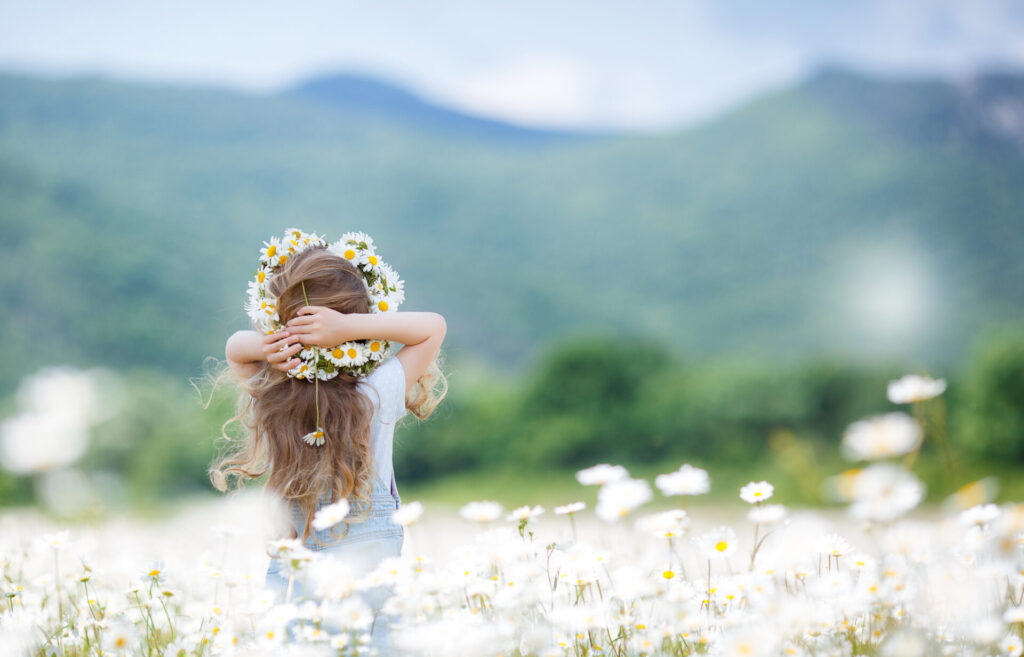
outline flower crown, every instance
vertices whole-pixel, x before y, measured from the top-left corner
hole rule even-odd
[[[362,275],[367,290],[370,312],[375,313],[394,312],[404,300],[404,283],[395,271],[376,254],[372,238],[361,232],[348,232],[331,245],[321,236],[290,227],[280,239],[272,237],[260,251],[259,266],[249,284],[246,310],[256,329],[266,335],[283,329],[277,310],[277,299],[269,293],[269,283],[276,275],[280,274],[287,260],[311,248],[324,248],[352,263]],[[354,376],[363,376],[374,370],[388,355],[390,345],[388,341],[376,339],[351,341],[332,347],[305,346],[297,355],[301,363],[287,372],[288,376],[309,381],[330,380],[342,371]]]

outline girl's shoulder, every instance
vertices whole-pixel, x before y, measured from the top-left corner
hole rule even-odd
[[[376,369],[361,380],[360,384],[378,412],[382,420],[386,422],[395,422],[406,414],[405,401],[405,393],[406,381],[404,369],[398,357],[392,356],[380,364]]]

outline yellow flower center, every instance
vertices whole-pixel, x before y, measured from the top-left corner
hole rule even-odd
[[[126,640],[124,636],[119,636],[115,641],[115,646],[119,648],[123,648],[126,644]]]
[[[728,548],[728,543],[724,541],[718,541],[714,547],[716,551],[723,552]]]
[[[348,357],[352,359],[356,358],[358,354],[357,350],[354,348],[349,348],[347,352]]]
[[[389,306],[387,302],[383,300],[379,302],[378,303],[378,308],[382,311],[387,311]]]
[[[368,259],[368,262],[372,265],[376,266],[379,262],[378,258],[374,255],[370,255]]]
[[[350,260],[354,259],[356,255],[355,251],[351,249],[348,249],[344,251],[343,255],[346,259]]]
[[[154,569],[149,572],[149,576],[152,577],[156,577],[160,575],[160,570],[158,569]]]
[[[279,260],[280,264],[284,264],[288,257],[289,256],[283,255],[279,257]]]
[[[664,570],[663,577],[666,579],[670,579],[674,578],[674,572],[670,570],[666,570],[665,572]]]
[[[312,435],[317,438],[323,437],[324,433],[323,431],[317,431]]]
[[[343,357],[345,352],[341,349],[339,348],[335,348],[332,352],[332,356],[335,358],[339,359]]]
[[[257,275],[257,279],[259,283],[263,283],[265,279],[265,272],[263,271],[259,271]]]
[[[755,497],[758,497],[762,495],[762,493],[761,491],[757,491],[753,493],[754,498]]]
[[[267,249],[267,257],[273,257],[276,253],[277,249],[276,245],[270,245]]]
[[[370,351],[375,353],[379,351],[381,347],[380,343],[375,341],[370,343]]]

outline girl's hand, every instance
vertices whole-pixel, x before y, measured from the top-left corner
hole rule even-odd
[[[303,348],[298,337],[288,330],[282,330],[262,337],[262,350],[265,360],[275,369],[286,372],[300,364],[301,360],[293,357]]]
[[[317,306],[305,306],[298,311],[295,317],[287,322],[286,329],[292,334],[298,337],[303,344],[324,347],[332,347],[353,339],[351,329],[352,317],[329,308]]]

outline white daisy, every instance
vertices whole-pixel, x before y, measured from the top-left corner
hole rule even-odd
[[[294,378],[313,380],[314,374],[311,364],[304,360],[286,373]]]
[[[514,510],[508,515],[508,520],[513,521],[529,520],[538,516],[544,512],[544,508],[540,506],[535,506],[531,508],[529,505],[525,505]]]
[[[998,518],[1000,511],[998,506],[994,504],[984,504],[972,507],[962,512],[959,518],[961,523],[968,525],[986,526]]]
[[[707,493],[710,489],[710,480],[707,471],[684,463],[677,471],[659,475],[655,478],[655,485],[665,496],[682,495],[698,495]]]
[[[845,455],[852,460],[874,460],[901,456],[914,450],[920,445],[923,435],[920,427],[915,420],[906,414],[897,412],[869,418],[855,422],[849,426],[842,439],[842,447]]]
[[[946,381],[942,379],[935,380],[928,377],[916,375],[907,375],[888,384],[887,391],[888,398],[892,403],[899,404],[913,403],[928,400],[940,395],[946,390]]]
[[[579,512],[586,508],[586,504],[583,502],[574,502],[566,505],[556,506],[553,511],[555,515],[567,515]]]
[[[598,493],[598,502],[594,512],[605,521],[614,521],[627,515],[633,510],[650,500],[652,496],[651,489],[646,480],[625,478],[610,481],[602,486]]]
[[[318,427],[315,431],[309,433],[303,436],[303,439],[307,444],[318,447],[323,445],[326,441],[324,431],[322,427]]]
[[[411,525],[415,522],[422,516],[424,509],[422,504],[416,500],[412,502],[405,503],[392,514],[392,520],[398,524],[405,526]]]
[[[371,356],[365,344],[354,341],[345,343],[327,351],[326,355],[331,362],[340,367],[357,367],[365,363]]]
[[[398,309],[399,303],[395,298],[389,295],[383,296],[376,296],[372,299],[371,308],[371,312],[378,313],[392,312]]]
[[[266,267],[277,267],[281,262],[280,258],[282,254],[282,246],[277,238],[272,237],[269,241],[264,241],[264,246],[260,251],[260,263]]]
[[[460,515],[464,518],[471,521],[483,523],[492,521],[500,517],[503,509],[500,503],[492,501],[475,501],[464,505],[460,510]]]
[[[354,232],[356,231],[346,233],[338,240],[344,243],[354,242],[356,246],[373,250],[374,244],[372,237],[362,232]]]
[[[815,544],[815,551],[820,554],[825,554],[834,557],[839,557],[850,553],[853,549],[848,542],[837,533],[833,533],[828,535],[820,537]]]
[[[636,523],[637,529],[658,538],[674,538],[684,534],[689,524],[689,518],[686,510],[677,509],[643,516]]]
[[[362,250],[358,261],[363,271],[368,272],[374,271],[382,264],[382,260],[371,250]]]
[[[375,361],[380,361],[386,356],[387,350],[387,342],[382,340],[372,339],[365,342],[365,346],[369,359]]]
[[[903,468],[889,463],[876,463],[851,475],[852,479],[850,493],[854,501],[849,510],[855,517],[866,520],[884,521],[893,520],[916,507],[924,497],[924,486],[915,476]]]
[[[694,544],[709,558],[726,558],[735,552],[738,548],[736,534],[729,526],[721,526],[706,533],[694,540]]]
[[[347,499],[343,498],[337,502],[324,506],[315,513],[312,525],[316,530],[323,530],[334,526],[343,521],[348,514],[350,509],[349,503]]]
[[[751,482],[741,488],[739,494],[741,499],[751,504],[762,502],[768,499],[773,495],[774,487],[767,481]]]
[[[750,509],[747,515],[748,520],[756,524],[767,526],[775,525],[786,519],[787,511],[783,505],[777,504],[769,504],[767,505],[759,505]]]
[[[354,266],[358,267],[359,261],[359,250],[356,246],[349,244],[342,239],[328,246],[328,250],[350,262]]]
[[[599,464],[588,468],[581,470],[576,473],[576,478],[579,483],[583,485],[603,485],[610,482],[620,480],[628,477],[629,473],[622,465]]]

